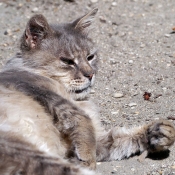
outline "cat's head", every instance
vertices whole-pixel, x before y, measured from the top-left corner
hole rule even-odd
[[[39,70],[45,75],[61,83],[71,95],[75,100],[79,100],[83,99],[87,97],[94,82],[96,72],[97,68],[97,51],[92,41],[89,36],[89,33],[93,19],[97,12],[97,9],[93,9],[92,11],[70,23],[49,25],[47,21],[44,16],[40,15],[36,15],[31,18],[27,24],[26,29],[21,39],[21,50],[23,54],[24,60],[24,65],[34,69]]]

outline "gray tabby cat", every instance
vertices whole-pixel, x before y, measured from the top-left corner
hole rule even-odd
[[[175,128],[170,122],[162,120],[153,122],[147,125],[132,129],[120,128],[116,128],[106,131],[102,128],[98,118],[98,113],[95,106],[88,96],[94,81],[97,70],[98,55],[93,43],[88,34],[90,30],[91,24],[97,12],[96,8],[84,16],[70,23],[55,25],[49,25],[44,16],[40,15],[36,15],[31,18],[27,24],[25,31],[21,39],[20,52],[5,65],[0,74],[0,170],[0,174],[6,175],[11,174],[15,175],[50,174],[54,175],[56,174],[65,175],[94,174],[93,171],[76,166],[75,163],[94,170],[96,167],[96,161],[100,161],[121,160],[137,153],[162,151],[167,149],[175,142]]]

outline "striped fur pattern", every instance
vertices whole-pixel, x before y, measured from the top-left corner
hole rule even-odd
[[[173,125],[167,121],[157,121],[141,127],[129,129],[123,128],[116,128],[106,131],[102,128],[99,120],[97,108],[89,98],[89,93],[94,83],[95,77],[97,70],[98,57],[96,49],[89,35],[92,22],[98,9],[94,10],[70,23],[49,25],[47,21],[43,15],[34,15],[28,22],[25,31],[21,38],[20,52],[13,58],[9,60],[0,73],[0,154],[1,158],[0,163],[0,171],[4,174],[30,175],[39,174],[61,174],[77,175],[84,174],[88,175],[95,174],[92,170],[96,169],[96,161],[101,161],[120,160],[145,151],[151,152],[160,151],[167,149],[174,143],[175,137],[175,130]],[[75,164],[88,168],[89,170],[75,166]]]

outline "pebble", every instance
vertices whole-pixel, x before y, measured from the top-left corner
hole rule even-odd
[[[112,2],[112,6],[117,6],[117,2]]]
[[[166,164],[165,166],[164,164],[160,167],[165,168],[166,168]]]
[[[95,93],[95,89],[94,91],[92,88],[90,93],[93,94]]]
[[[119,111],[115,111],[111,112],[112,115],[114,115],[118,114]]]
[[[165,87],[163,87],[162,90],[165,91],[168,89]]]
[[[130,107],[137,106],[137,104],[135,103],[129,103],[128,106]]]
[[[125,36],[127,34],[124,32],[120,32],[118,35],[121,37]]]
[[[133,168],[131,168],[131,171],[135,171],[135,169]]]
[[[133,113],[136,115],[139,115],[139,112],[137,111]]]
[[[162,170],[158,170],[158,173],[161,175],[163,174]]]
[[[35,6],[32,10],[32,12],[38,12],[38,8],[36,7]]]
[[[18,37],[15,35],[11,36],[15,39]]]
[[[140,48],[144,48],[145,46],[145,44],[142,44],[141,43]]]
[[[18,7],[22,7],[24,5],[21,3],[19,3]]]
[[[115,98],[120,98],[124,96],[124,94],[120,93],[114,93],[113,96]]]
[[[97,3],[99,1],[97,0],[91,0],[92,3]]]
[[[12,35],[12,31],[9,29],[7,29],[4,33],[4,35]]]
[[[169,34],[165,34],[164,36],[168,38],[172,35]]]
[[[100,22],[105,23],[106,23],[106,19],[102,16],[99,17],[100,21]]]
[[[110,59],[110,64],[116,64],[117,63],[116,60],[112,59]]]
[[[129,64],[133,64],[133,60],[129,60]]]

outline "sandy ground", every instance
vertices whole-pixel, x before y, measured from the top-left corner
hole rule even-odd
[[[15,1],[0,0],[0,65],[3,65],[8,58],[12,57],[17,50],[17,46],[19,38],[23,31],[27,21],[34,13],[43,13],[50,22],[68,22],[84,14],[95,7],[99,7],[99,12],[96,18],[94,27],[94,40],[99,50],[100,59],[99,72],[97,78],[96,85],[92,93],[92,97],[100,108],[101,120],[106,128],[113,126],[125,126],[132,127],[146,123],[160,118],[175,117],[175,101],[174,97],[175,89],[175,50],[175,36],[172,32],[172,29],[175,25],[175,0],[94,0],[75,0],[75,2],[68,2],[61,0],[43,0],[39,1],[33,0],[13,0]],[[98,163],[98,171],[105,175],[117,174],[122,175],[130,175],[134,174],[141,175],[151,174],[156,175],[170,175],[175,174],[175,147],[170,148],[170,154],[152,158],[147,158],[144,163],[139,163],[135,157],[126,160],[110,162]],[[146,92],[152,93],[149,101],[143,99],[143,94]],[[118,94],[123,97],[117,98]]]

